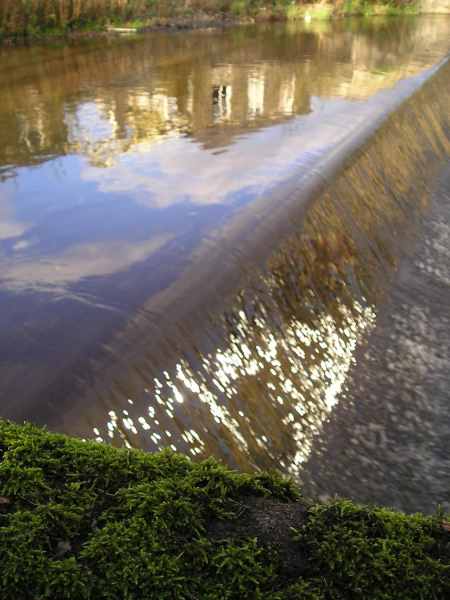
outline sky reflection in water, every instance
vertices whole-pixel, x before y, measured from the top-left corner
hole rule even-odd
[[[358,344],[374,325],[378,290],[386,269],[395,266],[395,227],[406,218],[389,199],[362,212],[357,190],[373,184],[373,158],[329,199],[317,201],[307,219],[298,205],[261,254],[257,243],[251,260],[252,233],[280,206],[287,181],[295,194],[341,145],[408,96],[448,51],[448,19],[420,18],[401,20],[346,20],[338,23],[235,29],[202,36],[159,36],[85,44],[1,50],[2,103],[0,109],[0,320],[1,328],[0,407],[3,418],[29,419],[72,434],[103,437],[151,449],[167,445],[200,458],[213,452],[243,470],[277,465],[292,473],[308,456],[312,437],[318,433],[342,390]],[[380,210],[382,233],[367,225],[367,214]],[[217,273],[229,270],[227,282],[216,282]],[[274,247],[269,264],[261,259]],[[234,268],[246,264],[247,275]],[[291,217],[298,220],[292,233]],[[275,248],[284,238],[285,249]]]

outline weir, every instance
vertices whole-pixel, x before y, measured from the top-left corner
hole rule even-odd
[[[431,196],[439,173],[450,156],[450,63],[445,63],[437,73],[385,120],[376,132],[338,168],[308,200],[291,209],[290,225],[271,248],[268,258],[256,269],[248,262],[241,270],[238,289],[199,327],[181,323],[178,337],[159,338],[160,356],[135,353],[125,378],[110,371],[97,387],[96,407],[90,418],[98,437],[147,449],[169,446],[198,460],[212,453],[233,467],[246,471],[276,467],[300,481],[315,438],[320,438],[325,425],[338,405],[348,402],[346,390],[359,351],[368,342],[402,261],[410,253],[431,205]],[[380,396],[379,410],[386,411]]]
[[[446,395],[440,378],[450,360],[445,334],[450,317],[442,296],[447,285],[444,251],[435,266],[415,255],[437,252],[433,243],[420,247],[440,205],[435,190],[450,157],[450,69],[446,22],[423,17],[418,21],[351,21],[310,27],[304,24],[223,32],[195,39],[189,36],[121,40],[95,45],[15,50],[2,67],[5,80],[0,145],[1,206],[0,253],[0,417],[20,422],[27,419],[57,432],[153,451],[167,446],[198,461],[213,454],[234,468],[247,472],[277,468],[301,484],[306,495],[323,500],[335,491],[353,494],[358,502],[391,503],[406,511],[434,511],[436,503],[446,501],[446,463],[441,456],[449,426],[443,417]],[[448,217],[443,214],[436,226],[438,247],[445,248]],[[407,378],[420,374],[426,385],[416,380],[414,394]],[[409,339],[404,334],[410,321],[414,330]],[[429,283],[428,268],[438,280]]]

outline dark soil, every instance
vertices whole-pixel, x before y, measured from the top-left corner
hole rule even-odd
[[[242,538],[251,539],[257,538],[259,544],[266,549],[276,551],[285,563],[283,571],[283,583],[288,584],[297,579],[307,568],[307,557],[302,555],[301,548],[298,542],[293,539],[295,534],[292,529],[299,531],[306,522],[309,505],[303,502],[288,504],[275,498],[265,498],[250,496],[241,496],[237,500],[239,506],[234,519],[211,520],[206,523],[206,537],[213,542],[224,539]]]

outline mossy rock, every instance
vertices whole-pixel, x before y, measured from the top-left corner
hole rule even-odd
[[[197,464],[168,450],[153,454],[50,434],[31,425],[20,426],[0,421],[0,596],[1,600],[42,599],[207,600],[360,598],[373,599],[450,599],[450,535],[442,526],[442,516],[407,515],[382,508],[354,506],[349,500],[322,505],[307,505],[292,482],[273,472],[253,476],[231,472],[212,458]]]

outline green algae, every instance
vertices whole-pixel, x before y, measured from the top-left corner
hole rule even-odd
[[[418,515],[407,516],[388,509],[355,506],[348,500],[331,502],[328,506],[307,505],[292,482],[273,472],[251,476],[230,471],[212,458],[196,464],[168,450],[153,454],[50,434],[31,425],[20,426],[0,421],[0,596],[2,600],[45,599],[236,599],[405,598],[450,598],[450,534],[442,529],[442,513],[435,517]],[[255,537],[238,535],[225,539],[211,539],[206,526],[213,520],[223,520],[236,525],[250,516],[242,513],[242,503],[256,497],[276,499],[282,503],[301,503],[305,512],[305,526],[290,532],[306,565],[294,578],[285,578],[285,561],[274,545],[263,543]]]

